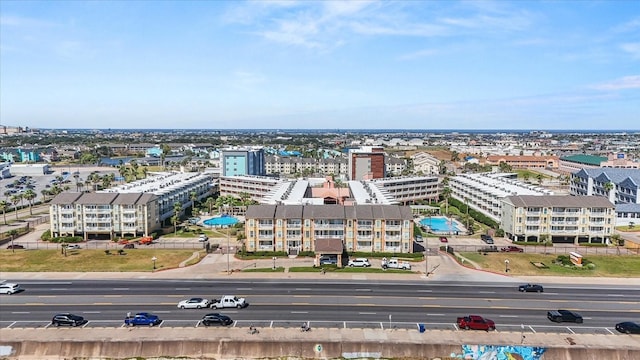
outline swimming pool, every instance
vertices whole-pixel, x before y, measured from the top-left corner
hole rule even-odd
[[[428,217],[421,220],[420,224],[426,227],[428,227],[434,232],[439,233],[460,232],[461,230],[457,227],[457,223],[455,221],[445,217]]]
[[[240,221],[236,218],[232,216],[226,215],[221,215],[223,216],[211,218],[203,221],[204,225],[211,226],[226,226],[233,225],[239,222]]]

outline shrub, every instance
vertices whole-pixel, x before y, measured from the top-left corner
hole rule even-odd
[[[43,241],[50,241],[52,237],[51,235],[51,231],[49,230],[47,230],[43,232],[40,238]]]
[[[315,253],[312,251],[302,251],[298,253],[298,256],[309,257],[315,257]]]
[[[49,242],[56,243],[78,243],[83,241],[83,238],[80,236],[64,236],[62,237],[51,238],[50,237]]]

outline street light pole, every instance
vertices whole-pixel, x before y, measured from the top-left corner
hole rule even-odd
[[[429,276],[428,265],[428,255],[429,251],[428,242],[429,237],[427,235],[425,238],[425,277],[427,277]]]
[[[155,272],[156,268],[156,262],[157,258],[154,256],[153,258],[152,256],[152,260],[151,258],[153,264],[152,271],[153,272]]]
[[[277,269],[276,268],[276,258],[275,256],[271,259],[273,259],[273,270]]]
[[[230,274],[230,254],[229,256],[230,248],[230,234],[228,226],[227,228],[227,274]]]
[[[507,272],[508,274],[509,270],[509,260],[507,259],[505,259],[505,272]]]

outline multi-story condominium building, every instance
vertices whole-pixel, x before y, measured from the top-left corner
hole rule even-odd
[[[250,148],[231,148],[223,149],[220,156],[221,158],[220,164],[222,171],[222,176],[253,175],[263,176],[266,174],[265,169],[265,155],[263,147],[252,147]]]
[[[617,154],[612,154],[608,156],[608,160],[601,163],[600,166],[604,168],[610,168],[633,169],[640,169],[640,162],[631,160],[623,153],[619,153]]]
[[[631,223],[640,224],[640,169],[602,168],[595,169],[583,169],[571,174],[570,189],[570,194],[578,196],[590,196],[592,195],[605,197],[616,206],[616,225],[620,226],[627,225]]]
[[[564,172],[571,173],[578,171],[582,169],[600,168],[602,163],[607,161],[609,159],[605,157],[583,154],[579,154],[575,155],[563,156],[559,158],[559,170]]]
[[[368,179],[383,178],[386,176],[385,155],[383,147],[364,146],[357,149],[349,149],[348,156],[348,180],[359,180]]]
[[[85,240],[92,236],[107,236],[111,238],[116,235],[147,235],[154,230],[167,223],[174,214],[174,203],[181,203],[181,211],[193,205],[193,195],[197,201],[207,198],[211,191],[211,175],[204,173],[165,173],[122,185],[94,193],[71,193],[65,192],[57,195],[52,201],[50,206],[51,234],[83,234]],[[73,219],[68,216],[72,213],[77,216]]]
[[[543,169],[547,168],[556,169],[559,165],[559,160],[558,156],[537,156],[531,155],[527,156],[525,155],[521,156],[517,155],[490,155],[486,157],[485,164],[498,166],[501,163],[505,163],[515,169],[519,169],[538,168]]]
[[[614,205],[604,197],[592,196],[564,196],[560,195],[546,196],[508,196],[502,200],[502,207],[501,226],[507,237],[515,241],[523,241],[540,242],[542,234],[555,243],[607,243],[613,233],[615,225],[615,214]]]
[[[245,224],[246,247],[247,251],[285,251],[291,253],[302,251],[313,251],[317,254],[341,254],[343,250],[351,251],[413,253],[412,243],[413,235],[413,218],[409,207],[393,205],[355,205],[351,206],[333,205],[252,205],[247,208]]]
[[[521,182],[515,179],[515,174],[495,173],[480,173],[478,174],[466,174],[458,175],[449,179],[449,186],[452,197],[466,204],[470,207],[484,214],[497,222],[500,222],[502,213],[502,199],[508,196],[519,195],[532,195],[536,196],[547,195],[553,195],[553,192],[534,185]]]
[[[276,191],[280,188],[284,186],[288,187],[288,184],[292,182],[284,179],[262,176],[221,176],[219,179],[219,190],[221,196],[233,196],[240,199],[245,194],[249,194],[249,199],[260,203],[264,203],[270,198],[270,194]]]
[[[407,164],[405,159],[394,157],[387,157],[385,163],[385,170],[386,176],[401,176],[407,168]]]
[[[158,197],[150,193],[128,193],[124,194],[110,193],[81,193],[63,192],[50,201],[50,227],[52,236],[56,237],[65,235],[76,236],[83,236],[85,240],[94,239],[113,239],[117,236],[147,236],[162,226],[159,218]]]
[[[403,177],[394,177],[362,181],[376,187],[384,194],[386,198],[392,199],[393,203],[398,204],[398,203],[406,205],[424,200],[435,201],[439,198],[439,180],[437,176],[407,176]]]
[[[435,175],[439,174],[440,168],[440,160],[439,160],[430,154],[425,152],[418,152],[411,156],[413,164],[413,169],[414,173],[420,173],[424,175]]]

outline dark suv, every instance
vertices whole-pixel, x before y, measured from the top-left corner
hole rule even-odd
[[[201,321],[204,326],[218,325],[227,326],[232,324],[233,320],[229,317],[225,315],[217,313],[209,313],[211,314],[206,314]]]
[[[76,327],[76,326],[80,326],[88,322],[81,316],[76,315],[68,313],[64,313],[62,314],[56,314],[52,319],[51,324],[55,326],[59,326],[64,325]]]
[[[555,310],[553,311],[548,311],[547,316],[548,319],[554,322],[568,322],[583,323],[583,319],[581,315],[572,311],[568,310]]]
[[[494,240],[493,239],[490,235],[482,234],[481,235],[481,240],[488,244],[494,244]]]

